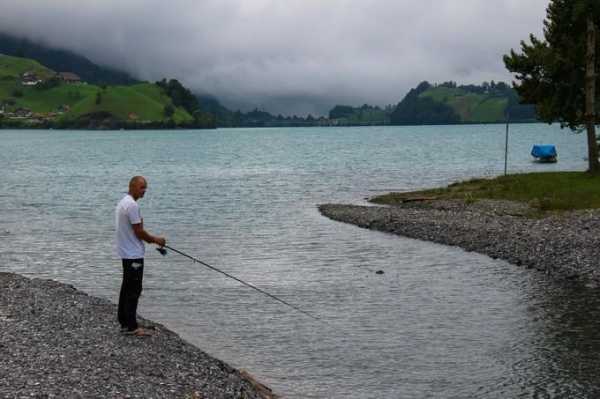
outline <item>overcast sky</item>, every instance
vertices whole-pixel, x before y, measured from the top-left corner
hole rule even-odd
[[[453,80],[459,83],[480,83],[485,80],[510,81],[511,77],[504,68],[502,56],[531,33],[541,35],[547,0],[199,0],[35,0],[0,0],[0,30],[78,52],[97,63],[118,67],[141,79],[153,81],[165,77],[175,77],[195,92],[213,94],[229,107],[247,109],[257,107],[275,113],[324,114],[335,104],[360,105],[366,103],[377,105],[396,104],[421,81],[439,82]]]

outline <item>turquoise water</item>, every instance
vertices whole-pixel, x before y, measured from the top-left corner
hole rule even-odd
[[[59,280],[115,302],[120,282],[120,264],[112,252],[113,212],[132,175],[143,174],[150,184],[141,206],[147,230],[164,235],[172,245],[329,321],[324,325],[173,253],[164,258],[148,247],[145,287],[139,312],[170,327],[192,343],[239,368],[244,368],[288,398],[502,397],[592,397],[599,392],[598,294],[589,288],[555,283],[539,273],[458,249],[364,230],[328,220],[319,214],[315,205],[327,202],[364,203],[365,198],[389,191],[433,187],[472,177],[503,174],[505,126],[496,125],[410,127],[224,129],[213,131],[0,131],[0,221],[0,269]],[[549,125],[511,125],[508,172],[543,170],[585,170],[586,138]],[[533,144],[557,144],[558,164],[532,164],[529,152]]]

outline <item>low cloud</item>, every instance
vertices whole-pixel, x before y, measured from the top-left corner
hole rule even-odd
[[[150,0],[79,2],[72,0],[40,0],[33,2],[18,0],[3,0],[0,30],[78,52],[95,62],[120,68],[139,78],[152,81],[165,77],[176,77],[196,92],[213,94],[230,107],[246,109],[257,107],[276,113],[323,114],[336,103],[359,105],[365,103],[380,105],[395,104],[413,87],[422,80],[437,82],[452,80],[462,83],[479,83],[485,80],[512,80],[502,63],[502,56],[533,33],[540,36],[548,0],[500,0],[491,2],[483,0],[426,0],[419,2],[403,0],[327,0],[206,0],[202,1],[176,0],[169,2]]]

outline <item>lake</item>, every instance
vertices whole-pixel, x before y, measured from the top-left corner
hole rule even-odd
[[[505,125],[473,125],[463,126],[225,129],[210,131],[0,131],[0,270],[63,281],[87,292],[117,302],[122,266],[112,251],[114,207],[126,191],[129,178],[140,173],[148,178],[149,189],[140,204],[148,231],[166,236],[170,245],[257,286],[324,320],[323,324],[172,252],[164,258],[147,245],[144,291],[138,312],[167,326],[193,344],[236,367],[245,368],[286,398],[419,398],[594,397],[600,394],[600,313],[600,296],[597,291],[571,283],[553,281],[541,273],[455,248],[375,232],[332,221],[319,215],[316,204],[331,202],[365,204],[365,198],[386,192],[434,187],[473,177],[490,177],[504,173]],[[549,170],[586,170],[586,137],[540,123],[510,126],[508,173]],[[532,144],[556,144],[559,157],[557,164],[534,164],[529,154]]]

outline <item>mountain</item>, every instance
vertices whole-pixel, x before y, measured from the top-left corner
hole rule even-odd
[[[197,128],[207,128],[214,127],[214,117],[199,111],[195,97],[176,80],[163,81],[155,83],[139,83],[131,85],[96,85],[86,82],[75,74],[71,73],[61,75],[34,60],[4,55],[0,55],[0,125],[8,127],[104,128],[172,128],[176,127]]]
[[[508,114],[512,122],[536,122],[535,110],[533,106],[520,104],[517,93],[505,83],[485,82],[481,85],[465,85],[457,86],[455,82],[446,82],[436,86],[424,81],[410,91],[396,107],[390,116],[391,124],[398,125],[443,124],[474,123],[494,123],[505,122]]]
[[[32,59],[36,60],[47,67],[59,72],[72,72],[78,74],[85,82],[96,84],[126,85],[140,82],[126,73],[109,67],[98,66],[86,58],[70,51],[51,48],[47,46],[0,32],[0,54]]]
[[[150,84],[138,81],[125,73],[111,68],[96,65],[86,58],[66,50],[56,49],[6,34],[0,33],[0,54],[37,61],[39,66],[31,65],[20,70],[36,71],[43,78],[44,73],[35,68],[44,67],[51,71],[76,73],[85,83],[103,88],[99,95],[92,87],[70,90],[46,87],[47,83],[33,92],[28,88],[18,88],[19,84],[0,84],[0,95],[4,89],[3,99],[33,110],[38,106],[17,95],[32,93],[41,96],[40,88],[45,87],[50,91],[44,94],[46,99],[56,93],[56,98],[45,112],[50,112],[59,105],[73,106],[84,97],[88,99],[72,109],[71,115],[86,119],[83,115],[91,115],[99,118],[107,113],[118,120],[139,125],[136,118],[157,123],[187,124],[190,118],[199,126],[240,127],[283,126],[334,126],[391,124],[400,125],[474,123],[490,123],[505,122],[507,113],[512,121],[519,122],[537,121],[533,106],[519,104],[518,94],[505,83],[485,82],[481,85],[458,85],[452,81],[434,85],[424,81],[413,89],[394,107],[389,106],[383,109],[376,106],[364,105],[360,107],[337,105],[330,111],[329,118],[321,118],[274,115],[259,109],[247,112],[229,110],[211,95],[194,95],[175,80],[163,81],[162,91],[171,100],[161,100],[158,104],[166,106],[165,101],[174,106],[173,110],[169,107],[159,112],[156,103],[149,103],[147,109],[138,106],[138,95],[146,96],[157,89]],[[96,104],[96,97],[91,101],[88,96],[97,96],[100,103]],[[159,94],[155,93],[148,98],[157,98]],[[124,98],[131,100],[131,104],[124,103]],[[13,74],[11,80],[22,76]],[[163,117],[165,112],[173,117]],[[178,108],[188,115],[179,113]]]

